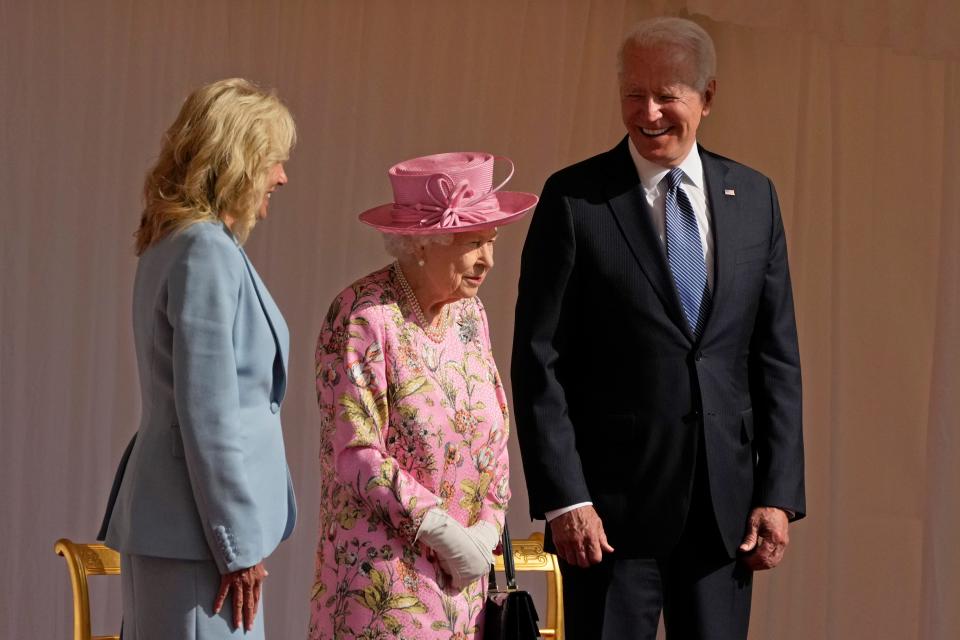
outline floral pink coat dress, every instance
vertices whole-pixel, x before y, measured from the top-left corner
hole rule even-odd
[[[440,336],[429,337],[418,323],[398,279],[395,264],[355,282],[334,299],[319,337],[316,355],[317,387],[321,418],[321,495],[319,534],[309,633],[310,639],[479,639],[487,580],[481,578],[461,591],[453,589],[430,548],[413,540],[426,510],[440,506],[466,527],[482,519],[501,529],[509,496],[507,443],[508,415],[504,390],[492,355],[486,316],[479,299],[463,299],[447,306],[447,330]]]

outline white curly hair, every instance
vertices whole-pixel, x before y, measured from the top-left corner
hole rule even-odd
[[[385,249],[392,256],[399,259],[415,256],[418,248],[432,244],[445,245],[450,245],[453,240],[453,234],[438,234],[420,235],[400,234],[384,232],[383,237]]]

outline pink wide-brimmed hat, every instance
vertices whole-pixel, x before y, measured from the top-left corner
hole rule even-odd
[[[539,198],[535,194],[500,190],[513,176],[514,166],[510,159],[481,152],[454,152],[430,155],[407,160],[393,166],[388,170],[395,201],[365,211],[359,215],[361,221],[384,232],[402,234],[432,234],[474,231],[502,225],[516,221],[536,205]],[[497,187],[493,187],[494,163],[498,158],[510,164],[510,173]]]

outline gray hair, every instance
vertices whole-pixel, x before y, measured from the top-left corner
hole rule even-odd
[[[693,21],[676,17],[658,17],[642,21],[634,25],[627,34],[622,42],[617,55],[618,76],[622,76],[624,69],[624,57],[626,49],[632,46],[643,47],[670,46],[679,48],[690,56],[695,65],[696,77],[693,81],[693,88],[700,92],[705,90],[709,81],[716,76],[716,51],[711,37],[705,30]]]
[[[453,233],[420,235],[400,234],[384,232],[383,237],[385,249],[389,254],[398,259],[413,256],[419,248],[430,244],[449,245],[453,242]]]

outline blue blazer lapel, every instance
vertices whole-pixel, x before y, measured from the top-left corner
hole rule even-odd
[[[665,253],[653,227],[650,214],[637,173],[627,146],[627,137],[610,152],[612,159],[607,185],[608,204],[633,254],[671,319],[692,342],[692,336],[683,315],[678,294],[667,264]]]
[[[739,202],[736,197],[736,185],[729,181],[728,168],[724,163],[701,147],[701,155],[707,190],[708,207],[711,213],[711,223],[714,240],[714,287],[712,293],[712,303],[701,338],[707,336],[711,329],[711,320],[721,317],[731,297],[735,272],[734,265],[735,250],[739,228]]]
[[[242,247],[240,251],[252,280],[254,287],[274,337],[280,359],[279,367],[276,362],[274,373],[276,380],[276,401],[281,402],[285,394],[286,382],[286,370],[288,362],[289,334],[286,324],[281,313]]]

